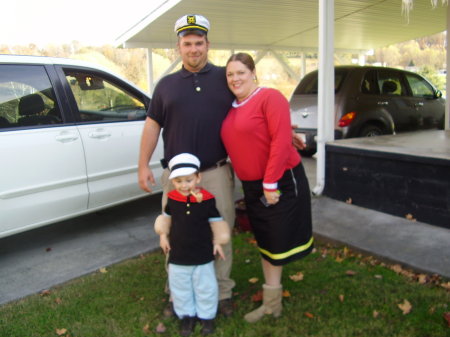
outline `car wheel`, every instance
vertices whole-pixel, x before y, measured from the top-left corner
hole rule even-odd
[[[374,125],[368,125],[364,127],[360,130],[359,137],[370,137],[382,135],[384,134],[383,130],[379,127]]]

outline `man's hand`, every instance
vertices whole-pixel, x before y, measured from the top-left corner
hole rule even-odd
[[[292,125],[292,140],[294,147],[298,150],[302,150],[306,148],[306,144],[304,142],[302,137],[295,132],[295,129],[299,127],[296,125]]]
[[[145,167],[139,167],[138,174],[138,180],[140,188],[145,191],[149,193],[153,192],[149,184],[150,181],[151,186],[155,186],[155,180],[152,172],[148,166],[143,166]]]
[[[214,248],[213,252],[214,256],[217,254],[219,254],[220,258],[223,258],[221,259],[225,260],[225,256],[222,248],[220,244],[214,244]]]

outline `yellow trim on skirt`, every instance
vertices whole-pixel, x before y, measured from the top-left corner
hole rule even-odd
[[[311,239],[305,244],[292,249],[290,251],[283,253],[273,254],[266,250],[259,247],[258,248],[262,254],[263,254],[269,257],[274,260],[281,260],[306,250],[311,247],[312,243],[313,243],[314,239],[312,236]]]

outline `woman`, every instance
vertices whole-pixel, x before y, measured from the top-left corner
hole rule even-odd
[[[228,85],[236,98],[222,126],[221,136],[236,173],[242,183],[248,215],[260,252],[265,283],[263,287],[263,303],[261,307],[245,315],[247,322],[256,322],[266,314],[271,314],[276,317],[281,316],[282,306],[282,291],[281,278],[283,265],[308,255],[313,247],[310,194],[309,187],[300,156],[292,144],[292,137],[289,104],[282,94],[274,89],[258,87],[256,79],[255,65],[251,56],[245,53],[239,53],[231,56],[227,63],[226,73]]]

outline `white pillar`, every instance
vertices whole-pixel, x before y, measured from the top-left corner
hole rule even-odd
[[[364,66],[366,61],[366,57],[364,52],[360,52],[358,55],[358,63],[360,66]]]
[[[147,48],[147,63],[148,61],[147,68],[148,87],[148,91],[150,95],[153,93],[154,85],[154,78],[153,65],[152,48]]]
[[[305,52],[302,52],[301,55],[301,60],[300,75],[300,79],[301,79],[305,76],[306,72],[306,59]]]
[[[319,0],[319,58],[318,81],[318,123],[317,146],[317,183],[313,190],[314,195],[321,195],[325,186],[325,146],[326,142],[334,140],[334,126],[335,122],[334,101],[334,6],[334,0]]]
[[[446,76],[446,92],[445,115],[445,121],[444,126],[445,130],[450,130],[450,116],[449,118],[450,112],[450,74],[449,70],[450,64],[450,53],[449,49],[450,43],[450,6],[448,3],[447,5],[447,23],[446,46],[446,50],[447,48],[446,57],[446,69],[447,67]]]

